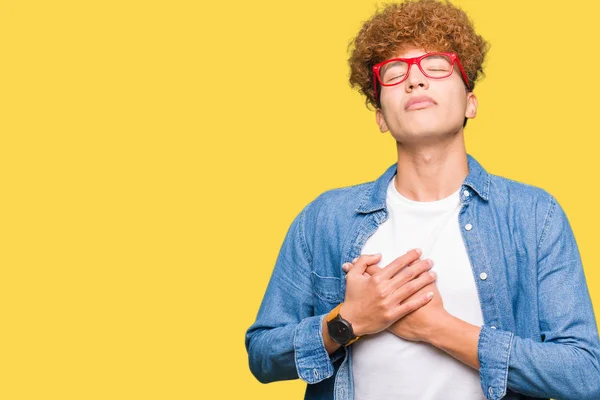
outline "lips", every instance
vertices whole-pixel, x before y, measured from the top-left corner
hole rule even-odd
[[[437,104],[433,99],[427,96],[417,96],[408,100],[405,106],[405,110],[409,111],[410,110],[417,110],[427,108]]]

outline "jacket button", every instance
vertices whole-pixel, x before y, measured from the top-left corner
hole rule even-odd
[[[470,195],[469,191],[467,190],[466,189],[463,193],[464,196],[467,197]]]
[[[480,279],[482,280],[486,280],[488,276],[487,277],[487,273],[483,272],[480,275]]]
[[[472,229],[472,225],[469,223],[470,224],[466,224],[465,227],[466,230],[469,231]]]

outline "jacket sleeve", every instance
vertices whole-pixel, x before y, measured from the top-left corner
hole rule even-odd
[[[326,315],[314,315],[313,294],[311,279],[311,257],[305,238],[304,226],[305,216],[310,203],[293,221],[287,233],[281,248],[255,322],[247,331],[245,343],[249,358],[250,371],[262,383],[300,378],[310,384],[319,382],[332,376],[334,372],[333,361],[340,357],[339,351],[330,357],[325,348],[322,337],[322,320]]]
[[[478,347],[482,388],[488,399],[500,399],[505,395],[507,387],[514,391],[534,397],[565,399],[600,400],[600,349],[597,327],[578,248],[569,222],[563,210],[552,196],[539,241],[537,262],[539,318],[542,337],[541,342],[519,337],[510,332],[498,330],[485,326],[481,330]]]

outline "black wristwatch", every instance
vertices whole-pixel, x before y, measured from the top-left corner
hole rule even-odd
[[[351,323],[343,318],[341,316],[339,312],[342,304],[340,304],[329,313],[327,317],[327,324],[329,335],[333,341],[344,346],[348,346],[360,338],[354,334]]]

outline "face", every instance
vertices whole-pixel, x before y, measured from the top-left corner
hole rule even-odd
[[[468,92],[461,76],[460,69],[455,65],[451,76],[440,79],[427,78],[420,70],[417,65],[412,65],[407,80],[395,86],[381,86],[380,97],[381,108],[377,109],[376,114],[377,122],[382,132],[390,131],[393,137],[399,142],[409,144],[431,144],[462,131],[464,118],[474,118],[477,110],[477,101],[473,92]],[[419,57],[427,52],[419,49],[411,49],[400,53],[394,56],[401,58]]]

